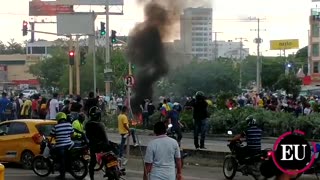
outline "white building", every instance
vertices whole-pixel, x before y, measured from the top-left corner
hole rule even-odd
[[[182,49],[184,53],[190,54],[194,57],[201,59],[212,59],[212,48],[211,50],[212,42],[212,8],[186,8],[180,18],[180,34]]]
[[[214,41],[212,46],[213,52],[214,52],[216,46],[217,46],[218,57],[240,59],[240,56],[242,57],[241,59],[243,59],[249,55],[249,48],[244,48],[244,45],[242,47],[242,51],[240,51],[241,47],[241,43],[240,42],[235,42],[228,40],[230,41],[217,41],[215,45],[215,43]],[[242,43],[243,44],[245,43]]]

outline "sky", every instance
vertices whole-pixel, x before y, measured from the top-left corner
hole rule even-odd
[[[242,37],[248,39],[244,43],[245,47],[250,48],[250,54],[256,54],[256,45],[252,42],[257,36],[257,31],[251,31],[257,28],[257,21],[247,21],[248,17],[258,17],[263,19],[260,25],[261,29],[260,35],[263,40],[261,47],[262,54],[266,56],[271,55],[278,55],[280,51],[275,51],[269,50],[269,41],[283,39],[299,39],[300,45],[300,49],[308,44],[309,17],[311,8],[315,8],[319,3],[312,3],[311,0],[213,0],[210,4],[213,9],[213,31],[222,32],[217,35],[217,40],[231,40],[236,41],[236,38]],[[23,37],[21,30],[23,20],[33,20],[28,15],[28,6],[29,0],[2,0],[0,8],[0,21],[2,25],[0,29],[0,40],[4,42],[14,39],[20,43],[30,38],[30,35]],[[110,16],[110,29],[116,30],[118,36],[127,35],[137,22],[143,21],[143,8],[134,0],[124,0],[124,15],[114,15]],[[37,24],[35,30],[49,32],[56,32],[56,24]],[[104,7],[75,6],[75,11],[87,11],[91,10],[103,12]],[[58,38],[57,36],[53,35],[36,34],[36,38],[51,40]],[[56,17],[36,17],[37,21],[45,20],[46,21],[56,21]],[[96,27],[100,25],[99,21],[105,21],[105,16],[99,16],[96,21]],[[177,29],[174,36],[179,40],[179,33]],[[295,52],[298,50],[291,50],[286,52],[287,54]],[[117,11],[116,7],[110,11]],[[197,2],[200,0],[192,0]]]

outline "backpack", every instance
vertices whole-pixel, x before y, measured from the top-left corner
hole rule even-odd
[[[13,104],[14,103],[10,102],[6,105],[5,109],[4,114],[9,115],[11,115],[13,111]]]

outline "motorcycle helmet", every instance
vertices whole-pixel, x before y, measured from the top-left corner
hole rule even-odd
[[[204,96],[204,93],[201,91],[197,91],[195,96],[198,97],[196,96],[200,97],[198,96]]]
[[[70,115],[72,114],[68,114],[66,119],[68,123],[69,122],[72,123],[73,121],[73,117]]]
[[[62,121],[67,120],[67,115],[65,113],[61,112],[60,112],[56,114],[56,119],[58,122]]]
[[[248,126],[252,126],[256,125],[256,120],[252,117],[254,116],[249,115],[251,116],[249,116],[246,118],[246,122]]]
[[[95,106],[94,106],[90,108],[89,111],[89,116],[91,120],[94,120],[99,121],[101,118],[101,109],[99,107]]]

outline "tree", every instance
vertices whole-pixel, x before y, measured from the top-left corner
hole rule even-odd
[[[62,46],[57,45],[53,50],[52,57],[46,59],[36,64],[30,66],[29,72],[34,75],[39,79],[42,86],[47,89],[56,88],[63,93],[68,93],[69,87],[69,77],[68,52],[64,46],[64,40],[59,40],[56,42]],[[116,49],[111,52],[111,68],[113,69],[114,75],[113,79],[112,90],[117,93],[125,90],[124,82],[124,78],[127,74],[128,70],[128,67],[123,50],[119,49]],[[86,59],[86,64],[80,66],[80,86],[82,94],[86,94],[90,91],[94,91],[93,86],[93,58],[92,54],[87,54]],[[96,71],[97,89],[104,89],[104,71],[105,63],[104,48],[97,48],[96,57]]]
[[[302,83],[300,79],[293,73],[291,73],[288,75],[282,74],[279,78],[278,82],[275,85],[276,88],[278,89],[282,89],[286,91],[286,94],[292,94],[295,99],[299,94],[301,89],[301,85]]]
[[[47,58],[42,61],[41,61],[36,64],[31,65],[29,68],[29,72],[35,76],[39,79],[42,87],[48,89],[57,88],[61,88],[62,84],[60,80],[64,73],[67,72],[68,62],[68,57],[67,52],[66,52],[61,49],[56,49],[55,53],[52,54],[52,57]]]
[[[306,46],[304,47],[300,49],[299,49],[295,55],[294,62],[297,66],[297,67],[301,68],[302,65],[303,67],[303,71],[306,75],[308,72],[308,46]]]
[[[22,46],[23,45],[14,41],[16,40],[12,39],[8,42],[8,45],[6,47],[6,52],[4,53],[9,54],[24,54],[26,53],[25,48]]]
[[[168,78],[168,82],[161,84],[168,84],[171,86],[166,86],[161,90],[166,90],[165,94],[173,93],[177,95],[193,95],[197,91],[202,91],[208,94],[213,94],[217,93],[221,91],[238,91],[239,76],[238,71],[235,69],[232,61],[211,61],[197,62],[195,61],[190,64],[186,65],[175,70],[170,73]],[[161,86],[156,89],[161,89]]]

